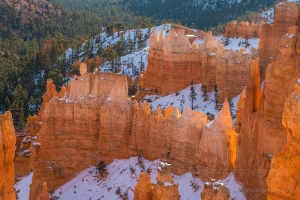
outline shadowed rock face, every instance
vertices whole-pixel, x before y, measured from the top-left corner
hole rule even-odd
[[[244,101],[244,105],[239,104],[244,107],[242,117],[238,116],[237,121],[239,124],[240,128],[237,146],[237,166],[241,181],[243,182],[247,197],[250,199],[266,199],[267,189],[266,179],[271,166],[271,158],[275,152],[280,152],[286,143],[287,139],[287,135],[286,130],[282,124],[282,116],[284,109],[284,105],[286,98],[294,91],[294,82],[300,78],[300,56],[298,53],[299,28],[295,26],[289,28],[288,32],[279,42],[278,48],[280,52],[277,59],[272,62],[267,69],[263,93],[260,95],[260,88],[258,84],[259,76],[257,64],[251,69],[250,80],[246,90],[246,96],[240,101]],[[255,192],[257,190],[262,192]]]
[[[272,25],[268,24],[263,25],[260,35],[259,50],[259,56],[260,54],[259,63],[262,74],[260,76],[264,79],[267,68],[269,64],[271,64],[272,60],[276,59],[280,53],[278,48],[279,42],[284,35],[288,32],[289,27],[294,26],[299,26],[300,20],[300,13],[299,4],[292,2],[282,2],[276,5],[276,10],[274,18],[274,22]]]
[[[286,130],[287,136],[287,142],[280,153],[276,153],[272,161],[272,166],[267,178],[268,192],[267,198],[274,200],[284,199],[289,200],[295,200],[299,198],[300,192],[300,173],[299,175],[300,167],[300,139],[299,134],[300,126],[299,122],[300,114],[300,103],[299,99],[300,95],[300,85],[298,80],[295,86],[295,92],[290,95],[286,100],[282,117],[282,123]]]
[[[224,37],[229,37],[233,38],[236,37],[240,37],[249,39],[257,37],[259,37],[262,25],[264,24],[264,22],[256,23],[252,22],[250,25],[249,22],[243,22],[243,21],[239,23],[236,21],[231,21],[226,25]]]
[[[15,179],[14,164],[14,157],[16,146],[16,139],[15,132],[13,124],[12,115],[10,112],[7,112],[2,115],[0,115],[0,178],[0,199],[3,200],[12,200],[16,199],[16,195],[13,187]]]
[[[120,159],[140,155],[150,160],[165,159],[172,164],[175,173],[182,173],[193,170],[199,176],[207,179],[211,176],[219,177],[228,174],[234,166],[235,154],[235,138],[236,133],[232,130],[232,126],[228,102],[226,101],[222,110],[210,126],[204,127],[207,123],[207,116],[201,112],[193,111],[188,108],[181,115],[177,109],[171,107],[163,111],[158,107],[155,111],[151,111],[148,103],[140,104],[128,100],[127,93],[127,77],[119,75],[99,72],[92,74],[84,74],[78,77],[77,76],[71,81],[62,98],[55,96],[45,104],[42,114],[42,123],[38,138],[31,146],[31,167],[34,173],[30,196],[30,200],[35,200],[41,192],[43,182],[47,182],[49,191],[57,188],[71,179],[79,172],[91,165],[96,165],[102,159],[108,164],[114,159]]]

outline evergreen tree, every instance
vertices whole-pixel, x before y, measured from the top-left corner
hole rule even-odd
[[[193,82],[194,81],[191,82],[190,91],[189,100],[191,100],[191,107],[192,105],[191,109],[194,110],[194,102],[196,99],[197,93],[195,92],[195,88]]]

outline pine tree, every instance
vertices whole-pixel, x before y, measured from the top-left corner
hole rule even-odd
[[[191,84],[190,89],[189,101],[190,99],[191,101],[192,110],[194,110],[194,102],[196,99],[197,93],[195,92],[195,88],[192,80]]]

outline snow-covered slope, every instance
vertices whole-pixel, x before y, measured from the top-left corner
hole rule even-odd
[[[191,101],[189,97],[190,93],[191,93],[190,86],[176,93],[170,94],[171,95],[161,97],[157,95],[146,95],[142,101],[146,101],[150,103],[152,109],[157,109],[155,108],[159,105],[163,108],[168,108],[166,107],[172,106],[177,108],[181,111],[183,111],[187,106],[191,107]],[[220,110],[216,109],[216,95],[215,91],[206,94],[206,98],[201,90],[201,88],[202,84],[195,84],[194,86],[196,94],[196,99],[193,104],[193,105],[195,109],[193,110],[197,110],[201,111],[206,114],[209,113],[215,116]],[[236,97],[230,100],[232,114],[233,118],[234,118],[237,108],[237,103],[239,99],[239,96]]]
[[[224,45],[225,49],[232,50],[237,50],[244,49],[245,51],[245,53],[249,53],[251,48],[255,48],[256,49],[258,48],[259,38],[246,39],[242,38],[228,38],[228,39],[222,36],[218,36],[214,37],[216,38],[215,42],[217,46],[219,40],[225,41],[228,40],[228,45]]]
[[[138,180],[139,174],[143,171],[149,171],[150,173],[152,184],[156,184],[157,168],[160,162],[159,160],[151,161],[141,158],[143,164],[139,163],[139,157],[133,157],[126,160],[115,160],[107,166],[108,175],[106,179],[100,178],[95,167],[90,167],[80,173],[73,179],[55,191],[53,196],[58,197],[59,200],[95,200],[99,199],[108,200],[113,200],[122,199],[121,196],[127,196],[129,200],[134,199],[134,190]],[[174,183],[179,185],[178,189],[182,200],[199,200],[201,192],[204,186],[204,182],[197,178],[193,177],[191,173],[187,173],[181,176],[173,174]],[[222,181],[230,190],[232,199],[244,200],[246,199],[243,193],[241,184],[236,181],[234,175],[232,173]],[[23,178],[19,183],[15,185],[16,190],[20,190],[19,200],[28,200],[29,191],[29,187],[32,177],[32,173],[28,176]],[[118,195],[116,192],[120,187],[120,192]],[[195,185],[199,186],[197,190],[195,190]]]
[[[141,29],[140,31],[144,37],[148,38],[144,43],[144,44],[140,49],[137,44],[135,46],[132,52],[134,52],[121,57],[120,60],[116,60],[115,65],[117,65],[119,69],[117,73],[132,77],[134,79],[142,72],[140,71],[146,70],[148,64],[148,60],[149,44],[150,40],[149,37],[152,32],[154,27],[150,29]],[[115,36],[111,36],[106,39],[105,38],[104,48],[108,45],[115,45],[121,38],[122,37],[117,37],[117,33],[115,33]],[[128,42],[130,40],[134,41],[134,39],[136,32],[135,30],[130,30],[125,32],[126,33],[122,36],[123,40]],[[169,31],[171,27],[171,24],[163,24],[165,25],[156,26],[156,31],[161,32],[163,28],[165,36],[167,36]],[[110,72],[112,69],[112,65],[109,61],[98,67],[100,70]],[[101,35],[104,37],[106,33],[105,33]]]
[[[18,200],[27,200],[29,199],[30,187],[31,182],[32,184],[32,179],[33,173],[31,173],[21,179],[19,182],[15,184],[15,187],[18,198]]]

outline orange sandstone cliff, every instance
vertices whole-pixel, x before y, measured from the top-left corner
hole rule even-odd
[[[194,41],[190,42],[190,35],[185,35],[185,29],[176,29],[178,34],[176,35],[175,29],[171,29],[169,35],[165,38],[163,32],[159,35],[155,28],[150,37],[150,44],[147,70],[139,76],[139,89],[137,95],[137,99],[142,99],[145,95],[150,94],[167,95],[183,89],[189,86],[193,80],[194,83],[202,83],[202,89],[204,93],[213,91],[217,86],[219,92],[218,99],[219,103],[223,103],[226,97],[232,98],[240,94],[246,84],[249,77],[249,69],[253,58],[257,56],[257,52],[253,49],[248,53],[244,53],[244,50],[238,51],[226,50],[220,40],[217,46],[215,43],[215,37],[207,35],[203,37],[203,43],[199,45]]]
[[[260,40],[258,50],[259,48],[259,64],[262,72],[261,77],[264,78],[265,76],[265,72],[268,66],[273,60],[277,58],[280,53],[278,46],[280,39],[288,32],[288,28],[292,26],[299,26],[300,22],[300,5],[294,2],[282,2],[277,4],[274,18],[274,22],[272,25],[268,24],[263,25],[260,35]]]
[[[14,188],[15,175],[14,166],[14,157],[16,146],[16,139],[14,127],[12,118],[12,114],[9,112],[7,112],[2,115],[0,115],[0,199],[3,200],[12,200],[16,199],[16,196]]]
[[[285,102],[284,111],[283,110],[282,121],[284,127],[285,127],[287,135],[287,142],[281,152],[276,153],[272,161],[272,166],[267,178],[268,192],[267,198],[271,200],[277,200],[281,199],[290,200],[295,200],[299,198],[300,194],[300,173],[299,175],[300,167],[300,161],[299,134],[300,126],[299,128],[300,106],[299,98],[300,92],[300,81],[297,81],[295,87],[295,92],[290,95]]]
[[[42,114],[41,128],[37,139],[31,145],[31,166],[34,175],[30,193],[30,199],[35,200],[41,192],[43,182],[47,182],[49,191],[53,190],[70,180],[79,172],[85,169],[90,165],[95,165],[102,159],[108,164],[114,159],[121,159],[139,155],[151,160],[160,159],[165,159],[172,164],[175,173],[182,174],[192,169],[201,177],[208,179],[212,176],[219,177],[228,174],[234,168],[235,152],[235,133],[232,128],[228,102],[224,104],[224,108],[209,127],[205,128],[207,122],[207,116],[199,111],[193,111],[188,108],[181,115],[178,110],[171,107],[165,110],[158,108],[151,112],[148,102],[139,106],[137,102],[133,102],[128,99],[127,77],[109,73],[98,72],[91,74],[86,73],[79,77],[75,76],[71,81],[62,98],[55,96],[45,104]],[[213,129],[217,130],[216,137],[203,137],[207,143],[205,147],[201,146],[202,135],[209,134]],[[208,155],[214,155],[212,162]]]
[[[251,69],[250,80],[246,90],[245,98],[241,99],[244,103],[243,115],[238,115],[237,121],[240,127],[237,145],[237,166],[240,179],[243,182],[245,191],[248,199],[266,199],[267,189],[266,179],[271,166],[271,159],[275,152],[280,152],[286,143],[286,130],[282,124],[282,114],[284,110],[285,99],[294,91],[294,83],[300,76],[300,67],[299,34],[298,27],[294,26],[289,28],[288,32],[280,41],[278,47],[280,53],[277,58],[270,64],[266,72],[265,82],[263,92],[261,95],[259,81],[259,67],[256,61]]]

